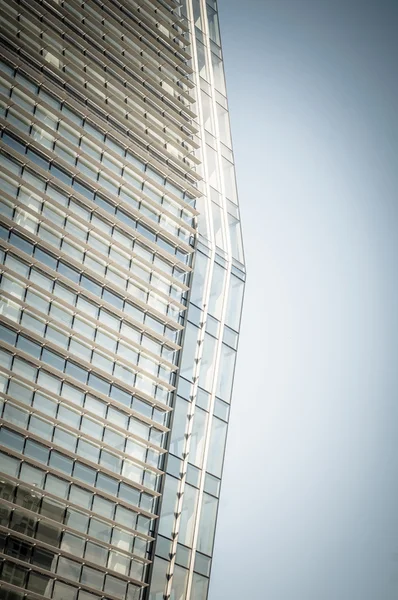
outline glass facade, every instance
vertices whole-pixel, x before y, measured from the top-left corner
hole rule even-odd
[[[10,0],[2,4],[0,90],[0,597],[10,600],[50,598],[60,600],[206,600],[210,573],[242,306],[245,272],[216,1],[187,0],[181,4],[171,0],[118,1]]]

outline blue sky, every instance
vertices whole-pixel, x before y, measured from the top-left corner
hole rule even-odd
[[[398,300],[397,273],[398,241],[398,115],[398,2],[355,0],[219,0],[219,8],[247,263],[248,281],[209,600],[396,600],[398,596],[398,368]]]

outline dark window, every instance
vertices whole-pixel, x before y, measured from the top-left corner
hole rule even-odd
[[[118,483],[115,479],[108,476],[102,473],[98,473],[97,479],[97,483],[96,487],[108,493],[117,496]]]
[[[28,241],[17,234],[13,232],[11,232],[10,239],[10,243],[14,245],[19,249],[22,251],[26,252],[27,254],[32,255],[33,251],[33,244]]]
[[[23,561],[29,561],[31,553],[33,547],[32,545],[17,539],[10,537],[7,544],[6,550],[6,554],[7,554],[16,558]]]
[[[28,571],[20,566],[10,562],[6,561],[3,565],[2,573],[1,574],[1,578],[11,584],[15,585],[19,587],[24,587]],[[7,600],[20,600],[20,595],[16,598],[14,594],[14,597],[10,596]]]
[[[98,391],[106,395],[109,395],[110,389],[110,384],[105,380],[92,373],[90,373],[89,380],[89,385]]]
[[[52,366],[53,367],[62,371],[64,370],[65,365],[65,361],[61,356],[46,348],[44,348],[42,352],[42,356],[41,360],[47,364]]]
[[[2,427],[0,431],[0,444],[4,445],[17,451],[22,452],[24,441],[23,436],[3,427]]]
[[[32,440],[28,439],[25,445],[25,454],[30,457],[42,463],[47,464],[48,461],[49,451],[45,446]]]
[[[47,586],[51,580],[47,577],[38,573],[30,572],[28,582],[26,586],[28,590],[35,592],[39,594],[47,596]]]
[[[10,345],[15,345],[16,341],[16,333],[13,331],[1,325],[0,326],[0,339],[7,343],[12,344]]]
[[[37,521],[35,518],[28,517],[25,513],[20,512],[19,510],[15,510],[12,516],[11,529],[28,536],[33,537],[34,535],[35,528]]]
[[[56,547],[59,545],[61,530],[57,527],[51,524],[44,521],[39,521],[36,534],[36,538],[52,546]]]
[[[8,481],[1,480],[0,483],[0,498],[12,502],[13,500],[14,493],[15,487],[11,482],[6,482]]]
[[[55,270],[56,270],[57,264],[57,259],[53,256],[47,252],[46,252],[38,247],[37,248],[36,246],[34,255],[36,259],[47,265],[49,267]]]
[[[29,148],[28,147],[27,155],[32,162],[33,162],[43,169],[48,170],[49,166],[49,162],[46,158],[35,151]]]
[[[59,273],[76,283],[79,283],[80,275],[80,273],[74,269],[73,269],[61,261],[59,262],[58,271]]]
[[[40,500],[41,498],[28,490],[18,486],[16,496],[16,504],[17,504],[34,512],[38,512],[39,508]]]
[[[96,475],[96,471],[90,467],[87,466],[80,463],[76,462],[74,467],[73,476],[77,479],[83,481],[89,485],[94,485]]]
[[[54,559],[54,553],[37,547],[34,549],[33,556],[31,562],[36,565],[46,570],[52,571],[52,566]]]
[[[2,139],[5,144],[6,144],[18,152],[22,153],[20,154],[25,154],[25,145],[19,142],[13,137],[7,134],[8,133],[3,133]]]
[[[82,382],[85,383],[87,382],[87,371],[84,370],[74,363],[68,360],[66,363],[66,367],[65,372],[69,375]]]
[[[96,295],[101,297],[101,293],[102,289],[100,285],[96,283],[90,278],[85,275],[82,275],[81,278],[80,285],[84,288]]]
[[[51,167],[51,173],[56,177],[63,182],[68,185],[72,185],[72,179],[70,175],[68,174],[63,170],[57,167],[56,165],[52,164]]]
[[[19,335],[17,343],[17,347],[23,351],[35,357],[35,358],[39,358],[40,356],[41,350],[41,346],[38,344],[21,335]]]

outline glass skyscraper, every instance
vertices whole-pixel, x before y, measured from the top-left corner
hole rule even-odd
[[[241,314],[245,273],[216,0],[1,0],[0,149],[0,599],[13,600],[206,600],[207,596]]]

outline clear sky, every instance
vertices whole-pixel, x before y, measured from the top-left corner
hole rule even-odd
[[[398,600],[398,148],[398,0],[219,0],[219,6],[247,263],[248,281],[211,585],[209,600]]]

